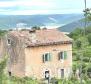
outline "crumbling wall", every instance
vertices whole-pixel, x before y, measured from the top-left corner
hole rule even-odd
[[[24,48],[22,40],[17,37],[13,35],[8,34],[7,36],[7,40],[10,39],[11,40],[11,44],[7,44],[7,49],[8,47],[7,51],[8,49],[9,59],[8,67],[9,73],[10,71],[12,75],[21,77],[25,75],[25,67],[24,69],[25,65],[25,59]]]

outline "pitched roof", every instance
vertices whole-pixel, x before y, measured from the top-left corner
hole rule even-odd
[[[15,36],[20,39],[22,39],[24,43],[28,46],[37,46],[46,45],[61,44],[67,44],[72,43],[72,39],[67,36],[61,32],[56,29],[45,29],[41,30],[32,30],[34,31],[30,30],[28,30],[20,31],[22,30],[18,31],[12,31],[8,34]]]

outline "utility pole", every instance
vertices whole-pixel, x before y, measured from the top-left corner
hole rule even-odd
[[[84,0],[85,8],[84,17],[85,15],[85,21],[84,32],[84,37],[85,35],[85,31],[87,24],[86,26],[87,22],[86,20],[87,18],[87,13],[86,8],[87,10],[87,5],[86,0]]]

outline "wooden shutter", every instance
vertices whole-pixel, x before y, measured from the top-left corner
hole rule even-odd
[[[60,60],[61,59],[60,54],[61,56],[61,52],[59,52],[58,55],[58,60]]]
[[[67,51],[64,51],[64,59],[67,59]]]
[[[45,62],[45,55],[43,55],[42,58],[43,62]]]
[[[59,52],[58,59],[59,60],[63,59],[63,52]]]
[[[49,60],[47,61],[51,61],[52,59],[52,54],[50,52],[48,55]]]

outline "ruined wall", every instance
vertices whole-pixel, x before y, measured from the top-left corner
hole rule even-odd
[[[11,41],[10,44],[7,44],[7,48],[9,56],[8,69],[9,73],[10,71],[12,75],[22,77],[25,75],[25,67],[24,69],[25,65],[25,59],[24,48],[23,43],[21,39],[17,39],[19,38],[10,34],[7,35],[7,41],[9,39]]]

